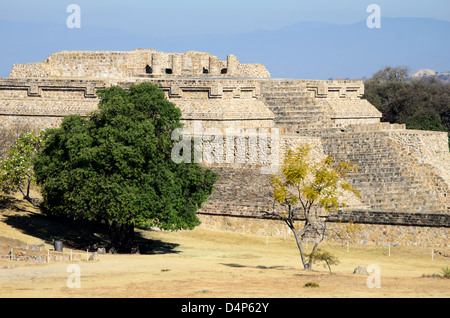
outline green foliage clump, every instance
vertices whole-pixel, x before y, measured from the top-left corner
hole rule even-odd
[[[36,206],[40,205],[35,200],[30,197],[30,185],[34,182],[33,163],[33,158],[42,146],[42,141],[41,136],[45,133],[28,132],[30,133],[25,133],[14,143],[11,146],[8,150],[5,157],[0,157],[0,197],[2,192],[8,194],[16,191],[20,191],[24,198]]]
[[[339,261],[337,257],[331,254],[330,252],[319,249],[318,248],[315,252],[307,255],[312,263],[318,263],[325,262],[324,266],[327,266],[330,272],[330,274],[332,274],[331,267],[331,265],[338,265]]]
[[[38,154],[34,162],[34,169],[37,182],[42,185],[43,204],[42,209],[46,214],[64,216],[74,220],[81,219],[104,222],[111,227],[111,244],[119,251],[130,252],[135,226],[157,226],[165,230],[191,229],[200,224],[195,212],[212,192],[217,176],[210,170],[193,163],[176,163],[171,160],[171,151],[175,141],[171,139],[171,134],[174,129],[182,127],[180,109],[166,99],[164,93],[156,86],[149,83],[142,83],[137,85],[133,85],[127,90],[114,86],[97,92],[100,98],[99,109],[86,118],[76,115],[69,116],[64,119],[60,128],[48,130],[44,148]]]
[[[450,279],[450,267],[448,266],[444,267],[441,270],[444,278]]]
[[[364,97],[379,110],[382,112],[382,121],[394,123],[406,124],[407,129],[427,130],[434,131],[442,131],[450,133],[450,83],[433,78],[413,79],[408,76],[409,71],[407,67],[390,67],[390,66],[376,72],[370,79],[365,81],[365,92]]]

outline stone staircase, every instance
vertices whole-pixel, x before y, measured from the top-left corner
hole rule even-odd
[[[402,153],[398,146],[382,132],[363,132],[359,133],[352,133],[328,135],[323,141],[326,154],[333,157],[337,161],[350,161],[358,166],[358,172],[349,176],[352,186],[362,193],[362,201],[375,211],[391,211],[433,213],[448,213],[449,202],[448,193],[448,187],[442,178],[435,174],[427,165],[419,164],[412,158]]]
[[[311,93],[294,81],[270,81],[272,82],[262,83],[261,90],[261,97],[270,110],[274,113],[275,117],[274,122],[276,127],[282,128],[285,133],[296,133],[303,134],[312,131],[317,131],[324,127],[324,112],[322,107],[316,103],[316,99],[311,94]]]

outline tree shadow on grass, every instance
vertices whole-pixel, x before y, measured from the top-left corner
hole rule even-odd
[[[13,198],[7,198],[0,201],[0,210],[8,209],[10,213],[2,213],[4,217],[3,222],[21,231],[25,234],[44,240],[48,244],[52,244],[56,241],[63,241],[63,248],[68,248],[82,250],[97,251],[98,248],[104,248],[108,252],[110,248],[110,232],[106,225],[94,222],[86,221],[75,221],[49,216],[20,207],[21,201]],[[179,244],[173,243],[163,242],[159,240],[154,240],[144,237],[138,233],[135,233],[135,239],[139,254],[155,254],[178,253],[175,249]]]
[[[29,211],[25,208],[19,206],[23,205],[21,206],[25,205],[23,203],[24,201],[19,200],[11,196],[6,196],[0,199],[0,211],[2,215],[9,214],[19,212],[32,212],[30,211]]]
[[[234,263],[219,263],[222,265],[229,266],[227,267],[243,268],[247,267],[247,268],[266,269],[274,269],[281,270],[294,269],[293,267],[279,266],[266,266],[262,265],[252,266],[245,265]]]

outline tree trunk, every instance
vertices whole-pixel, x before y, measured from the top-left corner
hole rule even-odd
[[[132,253],[136,248],[134,238],[134,225],[126,224],[118,224],[114,222],[110,225],[111,237],[111,245],[114,250],[118,253]]]
[[[308,263],[309,268],[311,269],[312,267],[312,262],[314,258],[314,253],[315,253],[320,242],[318,241],[317,240],[313,247],[312,251],[311,251]]]
[[[32,205],[36,207],[40,207],[40,204],[37,202],[32,198],[28,196],[24,196],[23,199],[24,199],[31,203]]]
[[[325,225],[322,228],[323,232],[318,232],[318,238],[315,243],[308,259],[306,258],[304,250],[303,251],[302,239],[304,232],[305,229],[310,223],[306,220],[302,231],[298,232],[294,229],[293,222],[286,222],[293,233],[299,250],[303,266],[306,271],[310,271],[312,268],[312,264],[313,256],[317,249],[320,242],[322,242],[322,241],[324,237]]]
[[[18,188],[21,193],[22,193],[24,201],[25,200],[26,200],[32,204],[33,206],[38,207],[41,205],[29,196],[30,192],[30,187],[31,181],[32,180],[28,179],[27,192],[25,193],[19,185]]]
[[[292,232],[295,238],[297,246],[299,250],[302,263],[304,267],[304,270],[309,271],[311,270],[311,265],[307,260],[303,249],[302,240],[302,234],[299,233],[301,232],[297,232],[294,225],[293,212],[291,205],[289,205],[288,208],[288,217],[284,219],[285,222]],[[307,226],[308,220],[306,219],[304,224],[303,229]]]
[[[297,232],[296,233],[295,228],[292,228],[290,227],[293,233],[299,250],[302,263],[304,267],[304,270],[309,271],[311,270],[311,263],[307,261],[303,248],[301,239]]]

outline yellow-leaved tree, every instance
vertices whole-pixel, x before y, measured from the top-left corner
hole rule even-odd
[[[281,168],[280,175],[272,175],[271,182],[273,188],[274,208],[270,215],[284,221],[293,233],[300,252],[301,259],[305,270],[311,270],[312,264],[317,257],[319,243],[323,241],[326,231],[326,218],[333,213],[337,213],[340,208],[345,207],[345,202],[341,202],[342,194],[347,191],[359,197],[359,192],[352,188],[345,179],[348,173],[356,170],[356,166],[346,162],[333,163],[333,158],[329,157],[314,163],[309,157],[311,148],[306,144],[293,149],[288,150]],[[314,244],[311,253],[305,254],[304,245],[306,238],[313,239]],[[281,205],[283,209],[275,209],[275,203]]]

